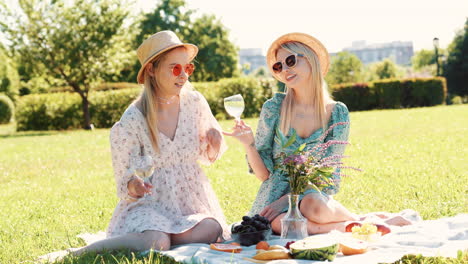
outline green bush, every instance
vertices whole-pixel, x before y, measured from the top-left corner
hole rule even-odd
[[[402,90],[402,85],[400,80],[385,80],[383,81],[373,82],[374,89],[376,94],[377,104],[379,108],[401,108],[401,98]]]
[[[411,107],[432,106],[444,103],[447,95],[447,90],[445,78],[438,77],[436,78],[429,78],[411,79],[407,79],[402,81],[403,92],[401,96],[401,103],[403,107]]]
[[[90,111],[91,121],[95,127],[104,128],[111,127],[114,123],[118,121],[123,113],[130,104],[137,98],[141,91],[139,87],[138,89],[111,90],[104,92],[96,92],[91,94],[90,99]]]
[[[11,122],[12,118],[13,120],[14,112],[14,105],[12,101],[9,97],[4,94],[0,94],[0,124],[5,124]]]
[[[58,93],[54,94],[34,94],[21,97],[18,101],[16,117],[18,131],[31,130],[58,130],[76,128],[80,128],[82,123],[83,117],[81,106],[81,99],[78,94],[62,93]]]
[[[375,92],[373,86],[366,83],[357,83],[355,84],[343,84],[335,85],[331,87],[332,92],[331,93],[334,100],[339,101],[345,103],[350,111],[357,111],[374,109],[377,105],[377,101]]]
[[[55,93],[51,94],[36,94],[24,96],[20,98],[17,108],[17,131],[30,130],[52,130],[75,129],[82,127],[83,114],[82,109],[82,101],[79,95],[74,93]],[[128,89],[124,90],[120,90],[92,93],[89,98],[90,106],[91,123],[96,127],[110,127],[117,121],[128,106],[140,93],[140,89]]]

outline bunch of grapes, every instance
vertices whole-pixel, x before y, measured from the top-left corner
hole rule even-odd
[[[353,234],[364,235],[369,235],[374,234],[377,232],[377,228],[376,225],[369,223],[365,223],[361,225],[363,226],[353,226],[352,228],[352,232]]]
[[[243,216],[242,219],[243,220],[240,224],[232,226],[232,233],[236,233],[240,234],[245,233],[250,233],[254,232],[267,230],[271,228],[269,220],[266,218],[257,214],[255,216],[251,217],[247,216]]]

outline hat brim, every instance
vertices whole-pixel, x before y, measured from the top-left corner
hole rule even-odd
[[[274,41],[268,49],[266,58],[268,67],[273,76],[278,80],[282,81],[279,77],[272,69],[272,65],[277,62],[276,57],[276,51],[280,48],[282,44],[289,42],[299,42],[304,44],[310,48],[315,52],[318,57],[321,72],[323,77],[327,74],[329,67],[330,61],[328,52],[324,45],[320,41],[313,37],[309,35],[302,33],[289,33],[280,37]]]
[[[140,69],[137,76],[137,80],[138,84],[144,84],[144,72],[146,65],[152,61],[155,57],[169,50],[179,47],[185,47],[189,53],[189,60],[192,61],[196,56],[198,52],[198,47],[192,44],[188,43],[181,43],[183,44],[179,44],[170,46],[158,51],[149,57],[148,58],[143,64]]]

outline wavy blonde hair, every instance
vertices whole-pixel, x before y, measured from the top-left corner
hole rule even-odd
[[[156,77],[152,77],[147,73],[145,68],[144,77],[143,91],[135,101],[136,102],[140,102],[141,107],[141,111],[147,123],[149,130],[151,143],[156,153],[159,153],[159,140],[158,117],[158,108],[157,97],[160,96],[158,91],[159,83]],[[168,50],[154,58],[151,62],[156,73],[160,70],[159,66],[164,60],[166,56],[169,52],[179,48],[186,48],[182,47],[176,47],[176,48]],[[182,89],[181,93],[185,90],[192,90],[193,88],[188,79],[187,81]]]
[[[311,69],[310,80],[310,89],[308,89],[306,94],[310,101],[314,106],[314,118],[320,122],[321,127],[325,129],[327,125],[326,114],[326,103],[332,100],[328,92],[328,89],[322,75],[319,61],[317,55],[307,46],[299,42],[286,42],[281,45],[282,48],[292,53],[298,54],[302,54],[308,63]],[[295,102],[294,99],[294,90],[286,87],[286,95],[281,106],[280,121],[280,129],[285,136],[289,131],[292,117],[295,113],[293,106]]]

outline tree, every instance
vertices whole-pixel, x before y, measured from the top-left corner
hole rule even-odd
[[[237,71],[238,59],[238,48],[231,43],[228,38],[228,32],[221,22],[212,15],[203,15],[203,16],[195,20],[190,31],[190,35],[185,37],[189,42],[196,44],[199,48],[199,52],[196,59],[195,64],[197,68],[191,80],[198,81],[216,81],[222,78],[229,78],[238,75]]]
[[[448,49],[449,53],[446,64],[444,67],[444,76],[447,80],[447,84],[449,93],[456,94],[461,96],[468,95],[468,18],[465,23],[464,30],[460,30],[450,45]]]
[[[325,78],[328,84],[330,85],[334,84],[358,82],[362,81],[361,72],[362,74],[362,63],[356,55],[350,53],[345,51],[346,52],[340,52],[335,56],[331,60],[331,64],[329,72]]]
[[[82,98],[83,122],[83,128],[91,128],[88,96],[93,87],[106,76],[118,74],[136,55],[130,51],[132,40],[134,36],[129,29],[131,16],[128,5],[116,0],[77,0],[73,1],[57,0],[39,0],[33,1],[19,0],[21,13],[14,13],[9,10],[6,5],[2,5],[2,17],[0,27],[8,41],[13,52],[17,53],[39,75],[44,74],[61,84],[70,86]],[[42,66],[45,72],[40,72]]]
[[[204,15],[194,20],[191,16],[196,12],[187,8],[185,0],[162,0],[153,12],[144,15],[140,26],[141,30],[134,43],[135,50],[141,42],[149,36],[161,30],[171,30],[175,32],[182,41],[192,43],[198,46],[199,52],[195,61],[196,69],[191,79],[193,81],[216,81],[222,78],[235,76],[237,73],[237,53],[238,49],[228,40],[228,31],[216,17],[211,15]],[[128,76],[127,81],[135,81],[140,64],[137,60],[132,71]]]
[[[0,93],[5,93],[10,99],[15,100],[15,98],[18,94],[19,88],[19,77],[14,61],[8,56],[7,52],[4,47],[0,43],[0,61],[3,61],[0,65]]]
[[[397,77],[398,73],[398,71],[397,67],[393,61],[387,58],[382,61],[377,63],[375,66],[374,70],[376,75],[379,79],[384,79],[393,78]]]
[[[416,70],[420,70],[426,66],[436,65],[435,56],[435,51],[433,50],[427,50],[423,49],[419,51],[415,53],[415,54],[411,59],[413,68]]]

